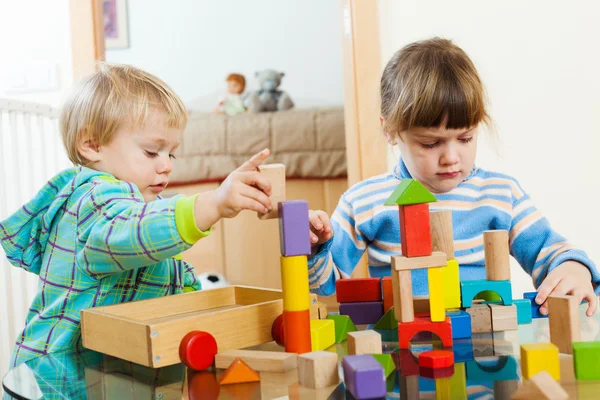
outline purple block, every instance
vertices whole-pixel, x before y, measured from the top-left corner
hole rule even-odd
[[[380,320],[383,315],[383,306],[382,302],[353,302],[351,303],[340,303],[339,311],[340,315],[348,315],[355,324],[375,324]]]
[[[310,228],[308,216],[309,210],[307,201],[299,200],[293,201],[278,202],[279,221],[280,251],[282,256],[290,256],[311,255],[310,232]]]
[[[382,365],[371,355],[353,355],[343,357],[344,380],[347,390],[357,399],[364,399],[385,398],[386,394],[386,379]]]

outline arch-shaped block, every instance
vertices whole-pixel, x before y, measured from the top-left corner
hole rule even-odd
[[[481,292],[486,291],[491,291],[497,293],[502,299],[504,305],[512,305],[512,293],[511,284],[509,280],[501,281],[477,280],[472,280],[470,281],[465,281],[461,282],[461,297],[462,307],[467,308],[472,306],[472,301],[475,296]]]
[[[517,362],[515,357],[511,356],[501,356],[496,358],[498,360],[489,359],[479,362],[475,360],[469,361],[466,364],[466,369],[467,379],[474,382],[491,381],[514,380],[519,379],[517,371]]]
[[[436,334],[440,339],[444,347],[452,347],[452,334],[450,318],[446,317],[444,321],[438,322],[433,322],[428,318],[414,316],[416,317],[413,322],[398,323],[399,344],[399,348],[404,349],[409,349],[410,341],[415,334],[426,331]]]

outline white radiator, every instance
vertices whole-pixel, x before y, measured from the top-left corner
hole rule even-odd
[[[46,105],[5,99],[0,99],[0,220],[4,220],[35,195],[42,185],[58,172],[71,166],[62,145],[58,129],[58,110]],[[28,309],[36,291],[38,279],[36,275],[24,271],[9,264],[3,251],[0,246],[0,380],[8,370],[10,356],[17,336],[23,328]]]

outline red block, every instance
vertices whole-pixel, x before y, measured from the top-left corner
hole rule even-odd
[[[419,375],[430,379],[447,378],[453,376],[454,372],[454,365],[449,367],[439,368],[434,368],[420,367],[419,371]]]
[[[380,301],[382,300],[381,287],[381,278],[350,278],[348,279],[340,279],[336,281],[336,298],[338,303],[361,302],[369,302]]]
[[[284,346],[285,341],[284,337],[283,318],[283,314],[280,314],[274,321],[272,325],[271,332],[272,337],[275,342],[280,346]]]
[[[409,349],[410,341],[415,334],[425,331],[431,332],[437,335],[441,340],[444,347],[452,347],[452,334],[450,318],[446,316],[445,321],[439,322],[433,322],[429,319],[415,316],[414,321],[402,323],[401,321],[398,325],[399,339],[399,347],[402,349]]]
[[[392,357],[395,362],[397,370],[401,371],[402,376],[411,376],[419,374],[419,366],[416,358],[409,349],[398,349],[400,351],[392,353]]]
[[[286,352],[291,352],[300,354],[304,353],[311,352],[310,315],[310,310],[306,310],[302,311],[284,311],[283,316],[283,325],[285,349]]]
[[[390,277],[384,277],[382,280],[383,297],[384,313],[385,314],[392,306],[393,308],[393,293],[392,278]]]
[[[211,366],[217,353],[217,344],[215,338],[209,333],[202,331],[191,331],[181,340],[179,348],[179,356],[184,365],[194,370],[204,370]]]
[[[428,203],[400,206],[399,207],[400,231],[401,235],[400,239],[402,250],[402,255],[406,257],[410,257],[427,256],[432,254],[432,243],[430,227],[430,216]]]
[[[454,364],[454,357],[452,351],[444,350],[433,350],[431,351],[426,351],[419,354],[419,366],[429,368],[443,368],[451,366]]]

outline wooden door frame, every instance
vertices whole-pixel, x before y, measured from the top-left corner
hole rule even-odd
[[[97,71],[97,62],[105,59],[104,31],[103,14],[103,0],[69,0],[71,35],[71,49],[74,81]]]

